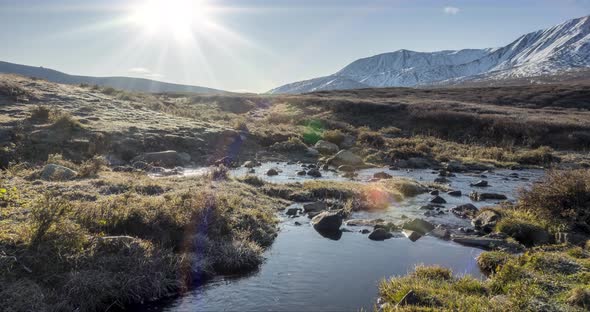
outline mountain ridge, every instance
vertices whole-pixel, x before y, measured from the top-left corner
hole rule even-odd
[[[470,79],[487,79],[496,80],[537,76],[545,74],[554,74],[580,68],[590,67],[590,16],[584,16],[544,29],[522,35],[505,46],[497,48],[450,50],[427,52],[420,52],[403,49],[379,54],[354,61],[332,75],[292,83],[270,90],[269,93],[302,93],[326,90],[336,90],[354,86],[356,82],[368,87],[413,87],[445,83],[459,83]],[[326,81],[340,81],[346,78],[347,84],[329,85]],[[318,85],[316,79],[321,79]]]
[[[126,77],[122,76],[102,77],[98,77],[67,74],[63,72],[48,68],[32,66],[0,61],[0,73],[16,74],[26,76],[44,79],[51,82],[67,84],[88,84],[109,87],[131,91],[158,93],[161,92],[184,92],[209,94],[230,93],[226,91],[204,87],[163,82],[144,78]]]

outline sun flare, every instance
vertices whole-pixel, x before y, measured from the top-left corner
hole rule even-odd
[[[206,15],[207,7],[203,1],[195,0],[146,0],[139,3],[133,8],[131,16],[132,20],[144,30],[150,33],[155,33],[163,35],[173,35],[178,38],[185,38],[191,35],[195,28],[203,24],[208,20]]]

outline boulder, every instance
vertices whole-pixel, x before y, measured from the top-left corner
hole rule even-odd
[[[268,176],[275,176],[279,174],[277,169],[272,168],[268,170],[266,174]]]
[[[320,154],[319,151],[313,148],[307,148],[306,151],[306,155],[312,157],[316,157]]]
[[[378,179],[391,179],[392,177],[393,176],[385,172],[378,172],[373,175],[373,178]]]
[[[507,198],[506,196],[502,194],[490,193],[485,193],[471,192],[469,196],[472,200],[476,201],[495,200],[506,200]]]
[[[435,226],[429,222],[421,219],[414,219],[412,220],[407,222],[403,224],[402,229],[407,230],[415,231],[423,235],[431,231],[435,228]]]
[[[42,180],[51,181],[68,181],[74,179],[78,174],[77,172],[69,168],[60,165],[54,164],[47,164],[42,170],[40,176]]]
[[[314,168],[307,171],[307,175],[317,178],[322,176],[321,172],[318,169]]]
[[[374,231],[369,234],[368,238],[372,240],[379,241],[380,241],[392,238],[393,236],[394,235],[385,229],[381,228],[376,228]]]
[[[299,176],[304,176],[308,173],[304,170],[300,170],[302,171],[298,171],[297,174]]]
[[[381,219],[352,219],[345,221],[345,223],[348,226],[375,226],[378,224],[383,222],[383,220]]]
[[[434,196],[438,196],[439,195],[439,191],[438,190],[434,190],[429,193],[429,194]]]
[[[402,233],[409,239],[413,242],[417,241],[417,240],[423,236],[424,235],[416,231],[408,230],[403,230]]]
[[[476,187],[485,187],[489,186],[487,181],[485,180],[481,180],[475,183],[470,184],[471,186]]]
[[[453,190],[455,191],[450,191],[446,193],[451,196],[458,197],[462,196],[462,192],[459,190]]]
[[[173,168],[177,166],[184,166],[190,162],[190,155],[183,153],[179,153],[172,150],[156,152],[145,153],[141,155],[134,158],[132,162],[142,161],[150,164],[154,164],[160,166],[168,168]]]
[[[438,204],[442,204],[446,203],[446,200],[443,198],[439,196],[435,196],[434,198],[430,200],[431,203]]]
[[[453,236],[452,241],[466,246],[475,247],[484,249],[489,250],[505,250],[511,252],[519,252],[524,250],[524,246],[517,243],[509,242],[505,240],[485,237],[467,236]]]
[[[315,149],[320,153],[326,155],[332,155],[339,152],[339,146],[335,144],[327,141],[321,140],[319,140],[314,146]]]
[[[315,216],[311,221],[311,223],[316,231],[323,233],[331,233],[338,232],[342,224],[343,218],[341,211],[324,211]]]
[[[289,208],[287,209],[285,214],[288,216],[294,216],[298,215],[301,210],[301,208]]]
[[[317,212],[322,211],[327,209],[327,206],[325,202],[315,202],[313,203],[304,204],[303,207],[303,211],[306,213],[313,212]]]
[[[338,153],[328,160],[328,163],[336,166],[347,165],[355,167],[357,166],[361,166],[364,164],[363,159],[359,156],[347,150],[342,150],[338,152]]]
[[[450,234],[449,230],[445,228],[441,225],[438,225],[429,234],[435,237],[446,240],[450,238]]]
[[[489,233],[493,230],[497,223],[501,218],[501,214],[491,209],[487,209],[480,212],[471,222],[475,229],[481,231],[485,233]]]
[[[346,172],[354,172],[355,170],[355,168],[351,166],[347,165],[342,165],[337,168],[339,171]]]
[[[466,219],[472,219],[477,215],[478,211],[479,211],[477,207],[470,203],[465,204],[461,205],[455,207],[451,209],[451,212],[458,216],[458,217]]]
[[[253,168],[261,165],[261,163],[257,161],[246,161],[245,163],[244,161],[243,167],[249,168]]]

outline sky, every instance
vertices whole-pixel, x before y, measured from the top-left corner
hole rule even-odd
[[[50,68],[71,74],[94,76],[128,76],[235,91],[263,92],[286,83],[332,74],[356,59],[401,49],[421,51],[496,47],[506,45],[525,33],[549,27],[570,19],[590,14],[590,0],[304,0],[83,0],[0,0],[0,61]]]

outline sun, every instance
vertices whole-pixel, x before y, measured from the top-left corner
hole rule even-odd
[[[195,28],[207,21],[207,14],[206,16],[207,7],[203,1],[195,0],[146,0],[139,3],[133,7],[131,15],[132,21],[145,31],[152,34],[169,35],[173,35],[177,38],[184,39],[192,34]]]

